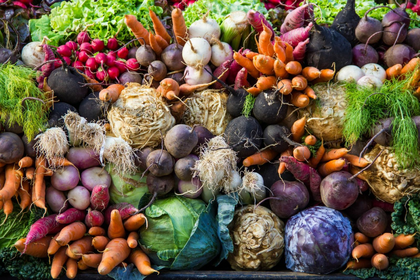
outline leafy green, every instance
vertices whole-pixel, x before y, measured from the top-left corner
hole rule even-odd
[[[394,212],[391,214],[392,222],[391,226],[395,233],[396,234],[412,234],[420,232],[420,194],[415,194],[409,197],[405,195],[401,200],[394,203]],[[420,239],[420,237],[417,233],[415,236],[416,239]]]
[[[256,98],[252,94],[248,94],[245,99],[245,100],[242,111],[242,115],[246,116],[244,117],[249,117],[253,109]]]
[[[209,11],[209,17],[214,19],[218,22],[219,26],[223,21],[226,16],[232,12],[238,11],[242,11],[247,12],[251,9],[263,13],[267,18],[268,12],[265,8],[264,4],[258,0],[198,0],[193,4],[187,7],[183,13],[187,26],[189,26],[194,22],[200,19]]]
[[[31,35],[39,40],[46,36],[53,40],[51,44],[56,45],[64,43],[69,38],[74,37],[81,31],[86,29],[92,37],[101,39],[107,41],[107,39],[114,37],[123,42],[127,42],[134,38],[131,32],[124,23],[124,16],[127,14],[135,15],[139,21],[143,24],[146,29],[152,28],[152,22],[149,16],[149,8],[159,16],[163,13],[163,9],[154,5],[154,0],[115,0],[111,1],[107,0],[76,0],[74,1],[64,2],[59,6],[52,9],[51,13],[48,17],[50,22],[44,17],[37,20],[31,20],[30,25]]]
[[[36,86],[35,82],[36,72],[28,68],[10,64],[0,65],[0,122],[5,125],[9,126],[15,123],[23,127],[23,130],[29,141],[31,141],[35,135],[44,130],[48,119],[48,111],[42,101],[46,102],[46,95]],[[29,99],[23,100],[28,97],[32,97],[42,100],[27,100]]]
[[[347,0],[309,0],[308,2],[316,4],[318,7],[315,8],[315,16],[318,24],[332,24],[337,14],[346,6]],[[356,0],[356,12],[361,18],[367,10],[378,5],[374,0]],[[371,11],[369,14],[370,17],[377,19],[381,21],[384,15],[391,10],[385,8],[381,8]],[[409,14],[411,19],[417,19],[417,21],[412,20],[410,26],[412,28],[420,27],[420,17],[409,9],[406,9],[407,13]],[[387,6],[392,8],[396,8],[396,4],[387,4]]]

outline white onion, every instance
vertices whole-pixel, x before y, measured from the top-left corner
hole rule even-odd
[[[21,57],[24,64],[32,68],[34,68],[38,66],[44,62],[45,54],[45,53],[42,46],[43,42],[31,42],[27,44],[26,44],[24,48],[22,49],[22,53]]]
[[[386,72],[384,68],[378,64],[374,63],[369,63],[360,68],[365,73],[363,74],[376,77],[380,79],[382,83],[385,81],[386,77]]]
[[[186,42],[183,48],[182,53],[182,57],[186,65],[194,67],[198,65],[204,65],[208,64],[211,58],[211,47],[208,41],[202,38],[193,38]]]
[[[211,62],[214,66],[218,67],[219,66],[226,61],[231,60],[233,57],[233,50],[231,46],[228,43],[222,42],[216,39],[212,40],[213,44],[214,43],[211,48]]]
[[[362,77],[365,75],[362,70],[362,69],[355,65],[349,65],[342,68],[341,69],[337,74],[336,79],[337,81],[348,82],[356,82]]]
[[[205,15],[203,18],[192,23],[190,27],[188,28],[189,38],[203,38],[210,42],[210,40],[214,37],[218,39],[220,38],[221,32],[220,28],[216,20],[208,18]]]
[[[184,75],[185,75],[184,79],[187,84],[191,85],[206,84],[211,82],[212,81],[212,77],[205,69],[209,71],[211,71],[210,67],[207,64],[206,66],[197,68],[188,66],[185,68]]]
[[[358,86],[362,86],[370,88],[379,89],[382,85],[382,81],[378,78],[374,76],[373,76],[368,75],[364,76],[357,81]]]

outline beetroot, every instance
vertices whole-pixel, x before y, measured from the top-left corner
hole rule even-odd
[[[359,67],[361,67],[369,63],[378,63],[379,59],[379,57],[378,53],[372,46],[363,44],[359,44],[354,47],[352,51],[353,55],[353,63]]]
[[[357,222],[357,226],[358,230],[367,236],[373,238],[381,234],[385,231],[388,222],[388,218],[384,210],[378,207],[374,207],[366,212],[358,218]]]
[[[350,218],[356,221],[361,215],[369,210],[373,207],[373,201],[371,197],[370,198],[368,194],[362,194],[364,195],[359,195],[355,202],[349,207],[343,211],[350,217]]]
[[[343,210],[347,208],[355,202],[357,198],[359,193],[359,189],[358,185],[354,179],[348,180],[353,176],[349,172],[343,171],[334,172],[324,178],[321,182],[320,189],[322,202],[328,207],[338,210]]]

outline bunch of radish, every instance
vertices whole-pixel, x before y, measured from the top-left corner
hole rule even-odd
[[[186,1],[180,0],[170,0],[169,2],[175,7],[180,9],[183,10],[188,6],[189,6],[195,3],[198,0],[190,0]]]
[[[88,33],[83,31],[78,34],[76,41],[69,41],[57,48],[57,52],[62,56],[66,63],[77,69],[92,79],[95,79],[101,82],[109,82],[118,81],[121,74],[128,71],[136,71],[140,69],[140,65],[135,58],[135,53],[130,55],[130,51],[125,45],[121,46],[115,38],[110,38],[107,43],[99,39],[91,39]],[[60,59],[56,59],[55,68],[60,67],[62,63]]]

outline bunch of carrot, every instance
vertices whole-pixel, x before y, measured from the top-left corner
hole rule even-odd
[[[396,64],[386,69],[386,78],[390,80],[394,78],[403,79],[409,76],[406,87],[413,89],[415,95],[420,101],[420,57],[413,57],[408,63],[403,66],[400,64]]]
[[[49,235],[25,245],[26,241],[29,237],[21,239],[14,245],[16,249],[22,253],[37,257],[43,258],[52,256],[51,276],[55,279],[59,277],[64,266],[66,267],[66,274],[67,278],[72,279],[76,277],[78,270],[85,270],[89,268],[96,268],[101,275],[105,275],[112,271],[116,266],[125,266],[126,262],[134,264],[142,275],[149,275],[157,271],[152,268],[148,257],[138,246],[138,242],[139,236],[137,232],[140,227],[147,223],[145,216],[141,213],[131,216],[123,221],[119,210],[115,209],[111,213],[110,223],[106,229],[103,227],[91,227],[89,230],[83,222],[76,221],[59,228],[59,232],[54,236]]]
[[[255,96],[265,90],[274,88],[284,95],[291,95],[291,100],[292,104],[299,108],[306,107],[309,103],[311,99],[317,99],[314,90],[307,83],[329,82],[334,76],[334,71],[329,69],[320,70],[314,67],[307,67],[303,68],[300,62],[294,59],[295,55],[300,57],[300,52],[304,53],[305,48],[294,48],[286,42],[283,42],[280,37],[275,37],[274,44],[271,40],[272,36],[272,31],[265,25],[263,25],[264,29],[260,34],[257,42],[258,52],[235,52],[233,57],[238,64],[246,69],[248,74],[257,80],[255,86],[247,88],[247,91]]]
[[[371,242],[370,238],[362,233],[358,232],[355,235],[355,246],[352,252],[353,260],[348,261],[346,269],[357,269],[374,267],[379,270],[384,270],[388,268],[389,264],[388,256],[400,258],[410,257],[419,258],[420,256],[418,247],[409,247],[414,244],[415,240],[414,235],[416,234],[406,235],[402,234],[395,237],[390,233],[385,233],[375,238]]]

